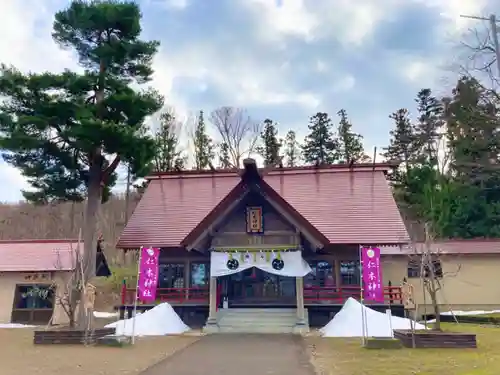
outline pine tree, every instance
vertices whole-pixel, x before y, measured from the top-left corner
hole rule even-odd
[[[357,134],[352,131],[352,125],[349,121],[345,110],[341,109],[338,113],[340,120],[337,132],[338,134],[338,159],[347,163],[352,161],[356,162],[360,162],[368,158],[365,154],[362,141],[363,137],[361,135]]]
[[[60,73],[26,74],[4,65],[0,66],[0,96],[4,99],[0,105],[0,149],[7,150],[6,160],[21,170],[35,190],[49,200],[74,195],[76,191],[86,200],[84,228],[84,279],[89,280],[94,276],[96,267],[97,235],[97,216],[102,197],[102,186],[109,185],[111,176],[121,161],[128,163],[135,175],[144,173],[154,155],[154,141],[145,131],[145,118],[162,108],[163,100],[154,90],[136,91],[131,84],[141,84],[150,80],[153,72],[151,64],[159,44],[155,41],[143,41],[139,39],[141,32],[141,14],[138,4],[128,1],[74,1],[64,10],[56,13],[52,36],[64,48],[71,48],[77,53],[80,64],[86,69],[80,73],[67,71]],[[87,323],[83,308],[79,323],[83,326]],[[105,158],[113,154],[113,160],[108,164]]]
[[[332,129],[332,123],[327,113],[319,112],[310,118],[310,123],[308,126],[310,133],[306,136],[303,147],[303,155],[306,163],[315,164],[332,164],[338,160],[337,154],[338,152],[338,143],[334,136]]]
[[[193,139],[194,143],[195,162],[195,166],[197,170],[202,170],[208,168],[214,156],[212,139],[208,136],[205,123],[203,111],[200,111],[198,116]]]
[[[443,109],[442,102],[432,95],[432,91],[429,89],[422,89],[417,95],[416,103],[419,114],[418,122],[415,127],[415,135],[419,144],[421,154],[421,158],[424,163],[434,167],[438,165],[438,152],[440,132],[442,125],[442,121]]]
[[[219,167],[223,169],[227,169],[231,168],[231,160],[229,151],[229,147],[226,142],[225,144],[224,142],[220,144],[219,149],[220,147],[219,162]]]
[[[289,130],[285,136],[284,145],[284,155],[287,168],[288,167],[293,167],[297,166],[300,160],[300,146],[296,138],[296,134],[294,130]]]
[[[264,164],[267,168],[267,166],[277,166],[281,162],[280,151],[282,144],[280,140],[277,139],[278,131],[275,125],[271,119],[266,119],[264,122],[264,126],[260,136],[262,143],[262,145],[257,148],[257,152],[264,158]]]
[[[167,112],[160,115],[160,127],[155,136],[155,142],[156,148],[154,160],[154,172],[166,172],[176,170],[183,169],[184,165],[184,161],[182,156],[182,152],[179,149],[179,144],[178,133],[179,125],[176,120],[175,115]]]

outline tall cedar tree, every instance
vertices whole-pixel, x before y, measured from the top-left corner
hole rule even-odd
[[[498,112],[500,104],[496,95],[487,90],[474,78],[464,77],[458,81],[457,85],[453,92],[453,96],[448,102],[446,114],[447,126],[447,136],[452,156],[450,166],[451,172],[460,194],[460,200],[456,199],[453,204],[458,208],[453,216],[453,228],[456,234],[466,238],[479,237],[500,237],[500,171],[498,167],[498,156],[500,152],[500,128]]]
[[[263,130],[260,135],[262,145],[257,148],[257,152],[264,158],[264,166],[277,166],[281,161],[280,154],[280,150],[282,145],[280,140],[278,140],[278,130],[274,122],[270,119],[266,119],[263,126]]]
[[[433,96],[430,89],[422,89],[417,95],[416,102],[419,115],[418,121],[415,127],[415,132],[416,140],[420,149],[421,156],[420,157],[422,162],[435,168],[438,164],[438,153],[440,133],[442,129],[443,119],[443,108],[442,101]]]
[[[390,160],[396,160],[400,162],[403,168],[398,170],[391,178],[394,180],[401,182],[405,175],[411,168],[418,155],[418,144],[415,129],[412,123],[407,109],[400,109],[389,116],[395,122],[395,129],[390,131],[390,144],[385,150],[384,157]]]
[[[204,118],[204,112],[200,110],[197,120],[193,139],[194,143],[195,164],[196,170],[202,170],[208,168],[212,161],[214,157],[213,145],[212,140],[208,135]]]
[[[332,122],[327,113],[318,112],[318,113],[311,117],[308,127],[310,131],[309,135],[306,136],[303,146],[303,154],[305,162],[311,164],[332,164],[338,160],[338,143],[333,133],[332,126],[333,128]]]
[[[338,134],[338,159],[347,163],[352,161],[356,162],[360,162],[366,159],[366,155],[364,149],[362,141],[363,137],[361,135],[357,134],[352,131],[352,124],[348,121],[347,112],[342,108],[338,113],[340,120],[337,132]]]
[[[151,61],[160,43],[153,41],[141,41],[140,9],[136,3],[124,1],[72,1],[67,9],[56,13],[53,28],[53,38],[62,48],[74,48],[85,71],[81,73],[66,71],[62,73],[24,74],[13,68],[2,65],[0,69],[0,94],[4,99],[0,106],[0,148],[7,150],[5,160],[21,170],[38,193],[48,198],[71,197],[77,189],[82,198],[87,197],[84,226],[84,269],[86,281],[95,274],[97,239],[97,216],[102,194],[102,186],[108,184],[120,161],[128,162],[135,174],[142,172],[154,155],[154,140],[144,132],[144,119],[161,108],[163,100],[156,91],[148,90],[139,92],[131,88],[130,84],[147,82],[152,74]],[[105,155],[111,156],[111,163],[106,162]]]
[[[182,152],[179,149],[179,141],[178,137],[179,125],[176,120],[175,115],[167,112],[160,115],[160,127],[155,136],[155,144],[156,148],[153,162],[154,162],[153,168],[155,172],[164,172],[183,169],[184,165],[184,160],[182,156]]]
[[[289,130],[285,136],[284,145],[284,154],[285,162],[287,167],[293,167],[297,166],[300,161],[301,152],[299,143],[296,138],[296,134],[294,130]]]
[[[219,146],[220,151],[219,158],[219,167],[223,169],[227,169],[231,168],[232,165],[231,160],[228,143],[222,142]]]

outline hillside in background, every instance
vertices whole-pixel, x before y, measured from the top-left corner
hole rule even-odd
[[[39,239],[57,239],[78,238],[79,231],[83,224],[84,210],[84,203],[72,203],[68,202],[48,205],[35,205],[28,203],[8,204],[0,203],[0,240]],[[115,244],[125,224],[125,210],[126,204],[124,195],[117,195],[101,206],[101,211],[99,215],[99,229],[103,235],[104,249],[111,263],[120,263],[121,254],[116,252]],[[138,201],[138,195],[133,194],[130,199],[129,206],[129,215],[132,213]]]

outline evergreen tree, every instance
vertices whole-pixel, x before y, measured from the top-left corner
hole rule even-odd
[[[141,12],[137,4],[129,1],[74,1],[70,3],[67,9],[56,13],[53,31],[53,39],[64,48],[71,48],[77,53],[80,63],[85,69],[82,73],[66,71],[61,73],[26,74],[4,65],[0,66],[0,95],[4,99],[0,105],[0,148],[6,150],[5,160],[21,170],[37,193],[50,198],[74,196],[79,193],[81,198],[87,197],[84,226],[84,279],[89,280],[95,273],[97,241],[97,216],[102,195],[102,186],[110,185],[110,178],[121,161],[128,162],[134,174],[145,172],[145,168],[154,155],[154,140],[146,135],[144,119],[161,108],[163,99],[153,90],[136,91],[131,84],[148,82],[152,74],[151,61],[160,43],[139,40]],[[85,313],[79,322],[85,326]],[[111,162],[107,162],[106,156],[111,157]]]
[[[428,164],[434,167],[438,165],[438,152],[440,133],[443,123],[442,119],[443,111],[442,101],[433,96],[430,89],[422,89],[417,95],[417,109],[419,113],[418,122],[415,127],[415,135],[421,155],[420,158],[425,164]]]
[[[349,121],[345,110],[341,109],[338,113],[340,120],[337,133],[338,133],[338,156],[339,160],[349,163],[352,161],[359,162],[366,160],[367,156],[364,151],[362,140],[363,138],[361,135],[357,134],[352,131],[352,125]]]
[[[200,111],[198,116],[193,139],[194,141],[195,165],[197,170],[202,170],[208,168],[214,156],[213,148],[212,139],[208,136],[205,123],[203,111]]]
[[[220,147],[219,162],[219,167],[223,169],[227,169],[231,168],[231,164],[232,165],[229,151],[229,147],[226,142],[222,142],[219,147]]]
[[[418,147],[419,145],[414,127],[409,116],[408,110],[404,109],[400,109],[389,116],[395,123],[395,129],[390,131],[390,144],[385,150],[384,157],[390,160],[396,160],[401,162],[405,172],[410,170],[418,155]]]
[[[263,130],[260,135],[262,145],[257,148],[257,152],[264,158],[264,166],[277,166],[281,161],[280,155],[280,150],[282,145],[280,140],[277,139],[278,131],[275,125],[271,119],[266,119],[264,122]]]
[[[457,180],[463,182],[482,186],[486,186],[489,181],[495,181],[498,176],[498,157],[500,150],[499,118],[498,113],[499,104],[497,96],[486,90],[473,78],[463,78],[458,82],[457,86],[453,91],[453,96],[448,104],[447,119],[447,136],[451,151],[452,158],[450,166]]]
[[[338,160],[338,142],[335,138],[332,129],[332,123],[327,113],[319,112],[310,118],[310,123],[308,126],[310,133],[306,136],[303,147],[303,155],[306,163],[315,164],[332,164]]]
[[[175,115],[167,112],[160,115],[160,127],[155,136],[155,143],[156,147],[154,161],[154,166],[153,168],[155,172],[165,172],[182,169],[184,168],[184,160],[182,156],[182,152],[179,149],[179,144],[178,133],[179,125],[176,120]]]
[[[296,134],[294,130],[289,130],[285,136],[284,145],[284,155],[286,162],[286,167],[293,167],[297,166],[300,160],[300,146],[296,138]]]

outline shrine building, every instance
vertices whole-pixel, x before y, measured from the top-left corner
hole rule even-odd
[[[189,325],[197,322],[208,330],[218,331],[223,314],[279,312],[293,320],[297,330],[328,321],[348,297],[360,298],[361,289],[360,270],[360,247],[393,247],[409,243],[409,237],[385,176],[392,166],[383,163],[258,169],[253,159],[246,159],[242,170],[187,171],[160,173],[148,177],[148,186],[119,239],[117,247],[126,250],[136,250],[143,246],[161,248],[159,278],[157,294],[158,302],[168,301]],[[390,306],[402,310],[400,281],[383,278],[384,302],[364,301],[381,311]],[[133,305],[134,290],[124,287],[120,309],[125,311]],[[139,310],[152,307],[139,305]]]

